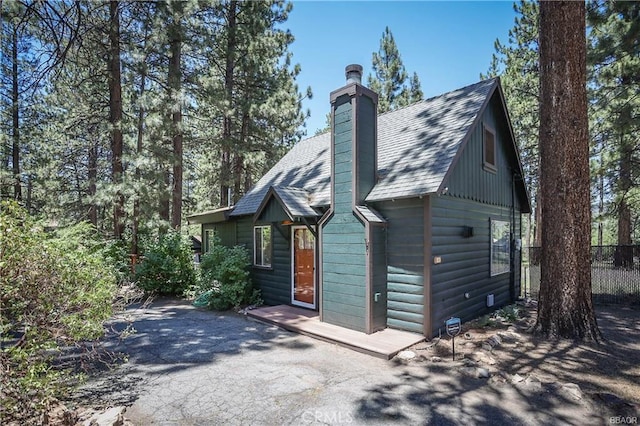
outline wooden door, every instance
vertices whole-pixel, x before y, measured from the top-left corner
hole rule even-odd
[[[305,227],[293,227],[292,238],[292,304],[311,308],[315,308],[315,238],[309,229]]]

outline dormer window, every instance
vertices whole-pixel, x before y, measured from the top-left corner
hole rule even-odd
[[[494,173],[497,172],[496,147],[495,133],[492,129],[485,125],[483,128],[483,166],[484,170]]]

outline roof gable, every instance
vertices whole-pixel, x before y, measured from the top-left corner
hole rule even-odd
[[[303,218],[316,218],[322,216],[319,212],[311,207],[309,204],[310,195],[308,191],[300,188],[282,187],[273,186],[268,191],[261,204],[254,215],[254,221],[261,219],[261,214],[272,199],[279,203],[282,209],[290,220],[297,220]]]
[[[440,186],[465,137],[472,127],[498,80],[491,79],[432,98],[392,112],[380,115],[378,122],[378,147],[379,181],[366,198],[367,202],[396,198],[406,198],[436,192]]]

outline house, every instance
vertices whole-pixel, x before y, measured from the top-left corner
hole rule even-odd
[[[253,252],[252,277],[268,305],[289,304],[318,311],[321,321],[370,334],[387,327],[433,336],[452,315],[466,321],[510,302],[520,294],[521,214],[530,212],[530,202],[499,79],[489,79],[397,110],[377,115],[377,94],[361,84],[362,66],[347,66],[347,85],[330,93],[332,131],[300,141],[233,207],[190,216],[190,222],[202,224],[204,250],[215,232],[225,245],[243,244]]]

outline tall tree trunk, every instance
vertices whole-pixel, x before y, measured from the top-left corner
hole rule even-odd
[[[600,159],[600,169],[598,173],[598,227],[597,242],[598,246],[596,256],[597,260],[601,261],[603,257],[603,244],[604,226],[603,222],[605,189],[604,188],[604,170],[603,172],[604,164],[603,166],[604,160],[602,152],[601,151],[599,161]]]
[[[120,45],[119,0],[110,0],[109,53],[109,95],[110,123],[112,127],[111,145],[112,157],[112,180],[116,188],[113,213],[114,237],[122,240],[124,232],[124,197],[121,186],[123,177],[123,166],[122,162],[123,150],[122,119],[122,101],[121,78]]]
[[[160,232],[165,234],[170,218],[170,198],[169,189],[168,189],[171,185],[171,174],[167,171],[162,171],[162,178],[159,183],[160,186],[159,191],[159,216],[162,222],[166,222],[160,225]],[[161,160],[161,166],[164,168],[166,165],[165,160]]]
[[[237,14],[238,2],[235,0],[231,0],[227,6],[226,15],[228,31],[226,50],[225,69],[225,78],[224,83],[226,99],[227,103],[223,120],[223,127],[221,157],[220,174],[220,202],[221,206],[226,206],[230,204],[229,193],[230,183],[232,179],[232,150],[233,144],[232,137],[233,113],[230,109],[233,104],[234,82],[234,78],[236,47]]]
[[[141,211],[140,206],[141,169],[137,164],[135,171],[136,187],[136,191],[133,208],[132,229],[132,239],[131,252],[134,256],[139,254],[139,227]],[[142,158],[144,131],[145,109],[141,104],[138,112],[137,123],[137,139],[136,150],[137,158]],[[139,98],[142,99],[144,95],[146,87],[146,69],[143,67],[141,74],[141,78],[139,94]]]
[[[172,10],[173,14],[170,30],[170,51],[168,81],[169,82],[170,100],[172,112],[172,120],[171,124],[173,149],[173,175],[171,225],[173,229],[179,229],[181,225],[182,209],[183,173],[183,138],[182,129],[181,88],[182,79],[181,66],[182,32],[182,10],[183,4],[179,2],[173,4]]]
[[[88,188],[89,202],[90,204],[88,214],[88,219],[93,225],[97,227],[98,219],[98,210],[95,201],[97,186],[96,187],[97,179],[98,157],[98,150],[97,143],[92,142],[88,150]]]
[[[234,186],[233,203],[235,204],[241,197],[244,191],[243,180],[245,173],[244,156],[240,149],[236,149],[234,153],[233,178]],[[239,147],[245,147],[248,139],[249,125],[249,115],[246,111],[243,115],[239,143]]]
[[[628,193],[632,186],[631,173],[633,157],[632,156],[633,150],[625,137],[625,133],[623,130],[620,135],[620,161],[619,159],[620,169],[618,183],[617,187],[620,199],[618,203],[617,242],[618,246],[614,258],[614,265],[618,267],[633,267],[633,249],[629,246],[632,244],[631,209],[627,199]]]
[[[586,51],[585,2],[541,1],[540,6],[540,75],[541,87],[540,120],[541,187],[543,196],[541,281],[536,332],[547,337],[577,338],[587,340],[600,340],[600,335],[593,308],[591,292],[590,243],[590,197],[589,152],[586,83]]]
[[[12,170],[14,182],[14,193],[13,195],[16,200],[22,200],[20,161],[20,134],[19,111],[18,58],[18,30],[17,25],[14,25],[12,36]]]

